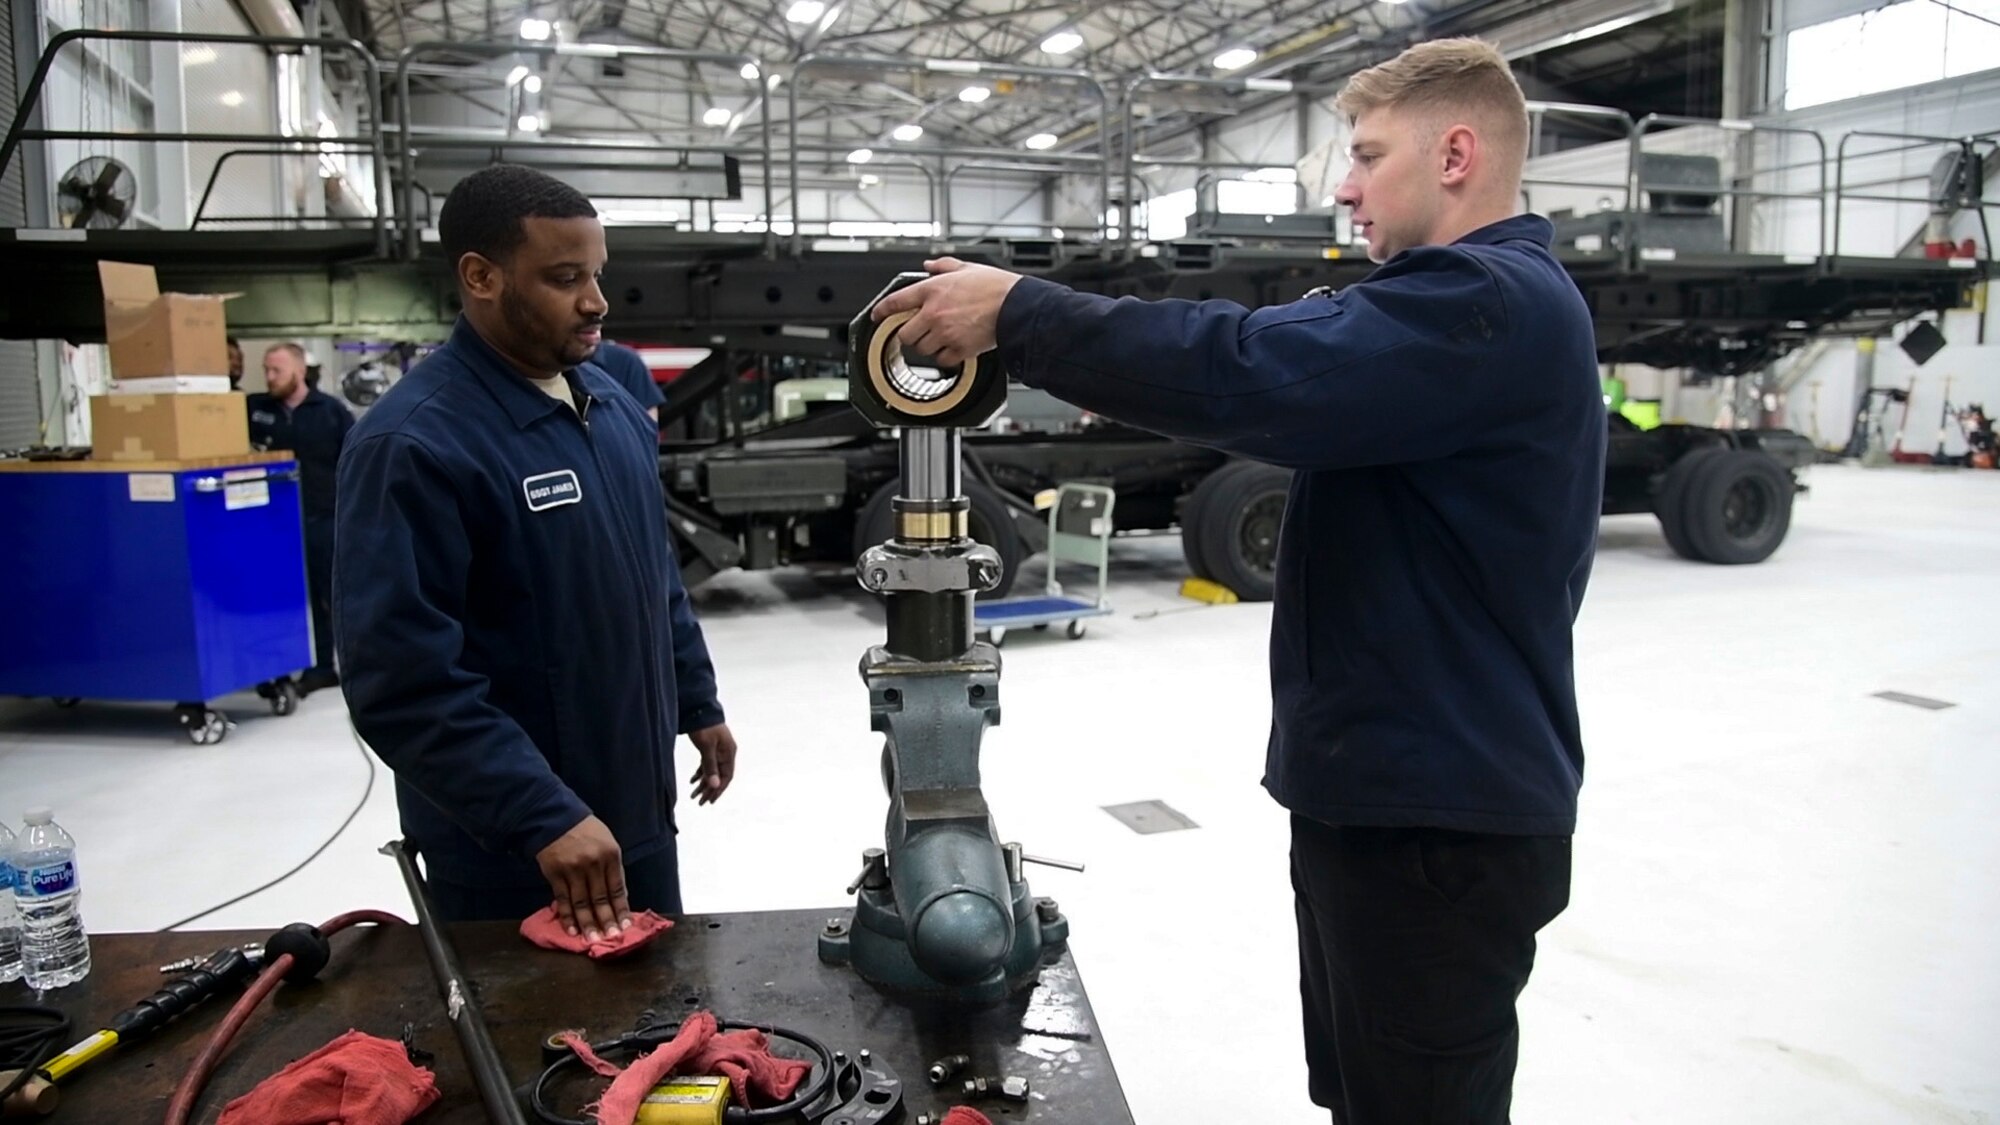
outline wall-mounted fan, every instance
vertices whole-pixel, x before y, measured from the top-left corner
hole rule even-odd
[[[94,155],[79,162],[64,173],[58,184],[58,207],[63,226],[73,229],[112,229],[122,226],[131,214],[137,191],[136,179],[130,168],[117,159]]]

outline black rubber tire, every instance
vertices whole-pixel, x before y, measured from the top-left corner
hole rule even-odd
[[[1181,544],[1185,563],[1192,577],[1213,581],[1207,560],[1201,551],[1202,539],[1194,530],[1200,523],[1203,504],[1210,494],[1201,487],[1230,466],[1226,464],[1204,479],[1181,505],[1179,516]]]
[[[1197,551],[1209,571],[1208,578],[1232,590],[1244,602],[1270,601],[1274,593],[1277,544],[1292,476],[1290,471],[1254,462],[1234,462],[1218,470],[1201,483],[1189,505],[1195,516],[1188,530],[1200,541]]]
[[[1701,466],[1727,451],[1720,447],[1703,447],[1688,452],[1670,466],[1655,499],[1655,513],[1661,524],[1663,533],[1671,549],[1682,558],[1694,561],[1705,561],[1688,534],[1687,499],[1693,481]]]
[[[1720,565],[1748,565],[1766,561],[1788,534],[1796,481],[1784,467],[1767,455],[1745,450],[1727,450],[1717,457],[1707,459],[1696,469],[1685,498],[1685,533],[1702,559]]]
[[[1011,590],[1022,561],[1022,544],[1013,527],[1011,513],[1004,501],[982,484],[968,480],[963,488],[970,503],[968,522],[971,538],[995,549],[1002,561],[1002,576],[996,589],[980,595],[980,599],[1001,598]],[[855,554],[885,541],[894,533],[892,504],[897,485],[893,480],[878,490],[861,509],[856,519]]]
[[[1082,619],[1070,621],[1066,629],[1066,634],[1069,640],[1081,640],[1087,633],[1087,625]]]

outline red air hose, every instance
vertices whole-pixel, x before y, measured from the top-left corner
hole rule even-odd
[[[256,980],[239,999],[210,1037],[175,1089],[165,1117],[166,1125],[186,1125],[207,1082],[238,1033],[266,997],[297,967],[310,970],[298,974],[309,979],[325,963],[324,953],[320,955],[318,965],[302,965],[292,952],[284,952],[275,957],[261,972]],[[376,910],[359,910],[338,915],[318,927],[315,936],[322,945],[325,938],[356,924],[405,925],[404,920],[392,914]],[[287,931],[309,931],[309,927],[287,927]]]

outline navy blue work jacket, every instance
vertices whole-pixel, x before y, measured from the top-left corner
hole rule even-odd
[[[460,884],[519,885],[537,878],[534,855],[592,813],[608,824],[629,862],[650,854],[671,840],[675,735],[722,723],[714,670],[669,544],[653,424],[603,373],[585,364],[568,373],[579,411],[562,404],[519,375],[461,318],[448,343],[417,365],[359,421],[340,464],[334,607],[343,686],[356,728],[395,773],[404,832]]]
[[[297,455],[301,478],[301,502],[306,519],[332,519],[335,509],[336,466],[346,437],[356,423],[353,413],[338,398],[313,388],[295,409],[268,393],[248,394],[246,405],[250,442],[259,449],[289,451]]]
[[[656,408],[664,404],[665,397],[640,354],[630,347],[605,340],[587,363],[599,369],[633,397],[642,410]]]
[[[1406,250],[1340,293],[1252,311],[1226,301],[1109,299],[1026,278],[1009,293],[998,322],[1000,358],[1014,376],[1085,409],[1178,439],[1296,470],[1280,537],[1270,651],[1273,715],[1263,784],[1287,809],[1332,825],[1427,826],[1500,834],[1563,835],[1573,832],[1583,765],[1571,634],[1595,553],[1607,432],[1590,311],[1550,249],[1551,225],[1531,214],[1488,225],[1449,245]]]

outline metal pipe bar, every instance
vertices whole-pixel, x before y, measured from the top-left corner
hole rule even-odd
[[[325,138],[332,141],[352,141],[369,145],[374,159],[376,210],[374,225],[378,255],[387,256],[390,248],[386,218],[388,193],[387,162],[380,102],[381,76],[376,58],[357,40],[253,35],[215,35],[194,33],[84,29],[63,31],[49,40],[23,93],[4,142],[0,142],[0,175],[4,173],[23,139],[146,140],[227,143],[249,140],[296,141],[300,138],[243,134],[122,134],[92,135],[92,131],[28,130],[26,123],[37,107],[47,78],[58,52],[70,43],[87,40],[331,49],[357,56],[366,75],[364,88],[375,131],[371,138]]]
[[[527,1125],[469,979],[437,916],[423,876],[415,867],[414,857],[402,840],[388,842],[382,850],[395,859],[415,909],[416,924],[449,1018],[490,1120],[505,1125]]]

